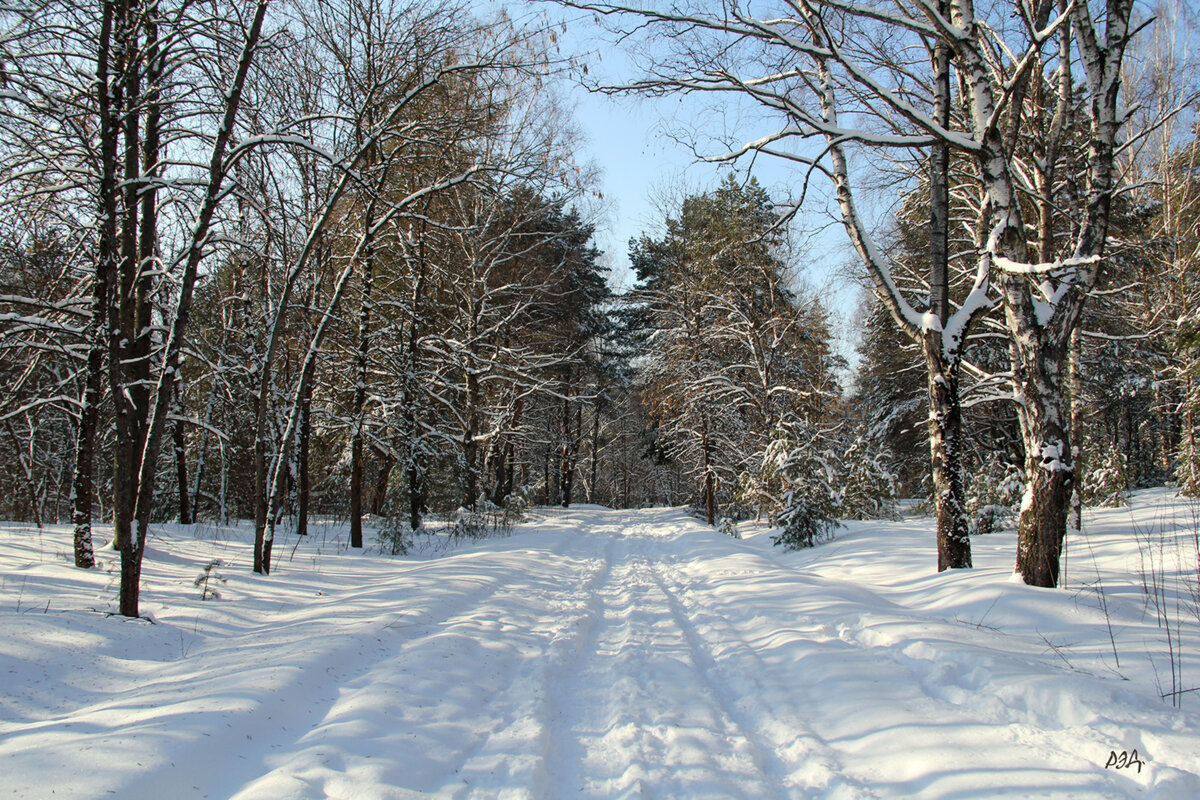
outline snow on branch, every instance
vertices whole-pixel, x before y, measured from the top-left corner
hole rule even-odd
[[[993,255],[992,260],[995,267],[1005,273],[1013,275],[1050,275],[1087,266],[1098,264],[1101,260],[1101,255],[1095,255],[1071,257],[1043,263],[1022,263],[997,255]]]

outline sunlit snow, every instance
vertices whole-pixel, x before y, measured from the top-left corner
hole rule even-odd
[[[833,542],[798,554],[772,549],[767,530],[743,525],[744,541],[719,535],[676,509],[614,511],[590,507],[544,511],[510,537],[408,558],[346,553],[337,525],[318,526],[305,542],[280,534],[278,567],[269,578],[250,574],[249,528],[154,526],[143,585],[143,608],[155,623],[113,616],[116,559],[104,549],[99,570],[73,569],[68,527],[0,526],[0,796],[79,798],[537,798],[1200,797],[1200,691],[1169,697],[1173,662],[1176,690],[1200,687],[1200,623],[1186,606],[1165,606],[1180,659],[1173,659],[1142,580],[1148,567],[1195,568],[1196,515],[1161,489],[1136,495],[1134,508],[1086,514],[1086,534],[1067,543],[1067,590],[1041,591],[1010,580],[1016,544],[1012,532],[974,538],[976,570],[936,574],[931,519],[848,524]],[[210,584],[222,596],[202,602],[195,581],[215,558]],[[1159,563],[1139,556],[1138,537],[1159,547]]]

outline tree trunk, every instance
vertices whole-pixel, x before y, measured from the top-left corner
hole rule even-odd
[[[930,222],[929,307],[939,320],[939,330],[924,332],[922,341],[926,364],[928,403],[928,431],[931,459],[931,474],[936,508],[938,571],[973,567],[961,465],[962,443],[962,412],[959,391],[959,363],[957,350],[947,358],[943,334],[951,315],[949,291],[949,145],[940,141],[932,146],[930,157]],[[950,79],[951,53],[948,45],[940,40],[935,44],[933,56],[936,118],[946,129],[950,127]],[[939,3],[943,13],[948,13],[948,2]]]
[[[704,482],[704,503],[707,523],[710,527],[715,525],[716,504],[715,497],[715,476],[712,465],[712,449],[708,434],[707,420],[705,420],[702,429],[702,440],[701,445],[703,456]]]
[[[253,567],[253,572],[260,574],[267,574],[266,562],[263,557],[267,520],[267,478],[266,435],[267,392],[262,384],[266,381],[260,381],[259,392],[256,398],[256,433],[254,445],[254,487],[255,513],[255,533]],[[269,366],[264,364],[261,368],[264,372],[269,370]]]
[[[311,420],[311,380],[301,394],[301,405],[298,440],[297,487],[297,523],[296,532],[298,536],[307,535],[311,490],[309,458],[312,427]]]
[[[372,485],[370,511],[372,515],[379,517],[384,514],[388,488],[391,474],[396,462],[395,457],[387,453],[379,453],[380,465]]]
[[[950,314],[948,270],[948,185],[949,151],[942,143],[931,146],[930,167],[930,214],[929,312],[939,320],[935,330],[905,299],[894,283],[889,267],[858,212],[850,183],[847,157],[837,136],[826,134],[833,177],[845,230],[872,279],[877,293],[905,335],[922,345],[927,367],[931,470],[938,520],[937,544],[939,569],[970,567],[969,527],[965,517],[961,472],[961,407],[958,395],[958,373],[962,347],[972,323],[991,305],[987,297],[989,274],[986,261],[980,260],[973,287],[959,310]],[[931,54],[935,76],[935,116],[945,125],[949,118],[951,55],[940,41]],[[838,123],[835,83],[828,62],[819,59],[822,119],[835,127]]]
[[[711,469],[706,469],[705,476],[705,498],[706,520],[709,526],[715,526],[715,477]]]
[[[362,521],[362,495],[363,475],[362,452],[361,420],[356,426],[351,445],[352,455],[350,491],[350,546],[356,548],[363,548]]]
[[[463,437],[464,481],[464,489],[463,504],[465,508],[475,509],[478,497],[478,478],[477,474],[478,448],[477,436],[478,428],[477,411],[476,407],[479,389],[478,384],[478,377],[475,373],[473,367],[468,367],[465,384],[467,405],[465,417],[466,426]]]
[[[942,338],[939,332],[932,332],[924,338],[929,409],[928,424],[932,478],[937,524],[938,571],[973,567],[961,464],[963,446],[962,418],[957,364],[947,366],[941,352]]]
[[[173,446],[176,465],[176,474],[178,487],[179,521],[183,526],[194,523],[190,501],[187,460],[183,423],[181,420],[175,420],[172,431]]]
[[[1015,340],[1013,369],[1016,388],[1023,393],[1024,401],[1018,408],[1026,449],[1026,491],[1019,520],[1016,569],[1027,584],[1050,588],[1057,586],[1059,579],[1059,560],[1065,534],[1075,467],[1070,460],[1071,447],[1064,414],[1064,395],[1060,370],[1065,361],[1064,348],[1044,339],[1035,331]]]
[[[139,583],[144,543],[134,533],[139,477],[145,452],[149,386],[148,310],[143,278],[139,279],[138,224],[139,151],[140,61],[144,54],[138,52],[139,27],[135,23],[136,10],[131,2],[115,2],[107,34],[112,45],[113,71],[110,84],[107,63],[98,81],[99,91],[112,97],[101,105],[103,147],[110,150],[103,155],[102,192],[108,195],[102,237],[112,237],[108,258],[114,271],[109,315],[109,371],[116,414],[113,493],[114,545],[121,557],[120,614],[133,617],[139,616]],[[108,48],[102,45],[100,59],[107,62]],[[123,189],[117,188],[115,176],[120,173]],[[118,158],[118,144],[124,148],[123,157]]]
[[[948,144],[939,140],[930,149],[930,222],[929,307],[944,328],[950,316],[949,287],[949,173],[950,150]],[[934,113],[938,123],[948,129],[950,125],[950,65],[951,55],[949,46],[939,39],[935,45],[933,56],[934,78]],[[949,15],[948,4],[943,0],[939,5],[943,14]]]
[[[593,502],[596,491],[596,484],[598,477],[600,415],[602,406],[598,403],[593,408],[593,416],[591,450],[591,461],[589,483],[587,490],[587,502]]]
[[[364,222],[366,239],[363,243],[362,295],[359,316],[359,336],[356,369],[356,380],[353,404],[353,429],[351,447],[350,523],[350,545],[355,548],[363,548],[362,522],[363,504],[365,407],[367,395],[368,367],[370,344],[370,309],[373,277],[372,202],[367,207]]]
[[[408,482],[410,527],[414,532],[421,527],[422,515],[425,511],[424,498],[424,480],[421,466],[414,457],[409,466],[408,473]]]
[[[91,528],[93,512],[95,442],[103,374],[104,342],[104,320],[107,290],[107,284],[98,268],[93,290],[92,317],[87,328],[88,353],[85,382],[77,433],[73,481],[73,513],[75,566],[82,568],[92,568],[95,562]]]
[[[563,508],[570,506],[575,473],[574,452],[571,419],[571,410],[569,401],[565,396],[562,401],[562,440],[560,452],[560,480],[561,494],[560,501]]]
[[[302,374],[298,395],[300,408],[297,439],[297,487],[296,530],[297,536],[307,536],[311,499],[310,461],[312,430],[312,399],[315,380],[316,359],[305,361],[305,370]],[[316,333],[312,316],[319,299],[319,282],[315,268],[311,271],[306,300],[306,338],[311,342]],[[328,263],[321,255],[317,255],[317,261],[322,267]],[[318,247],[319,254],[325,252]]]
[[[1070,456],[1074,469],[1074,479],[1072,487],[1070,503],[1069,530],[1082,531],[1082,493],[1084,489],[1082,477],[1085,472],[1082,448],[1082,436],[1083,416],[1082,377],[1080,369],[1081,351],[1081,337],[1080,332],[1077,327],[1071,334],[1068,373],[1068,379],[1070,391],[1070,421],[1071,445]]]
[[[137,617],[140,573],[154,496],[154,479],[162,436],[180,366],[197,275],[225,175],[225,153],[231,139],[243,89],[266,12],[267,0],[259,0],[230,84],[208,167],[202,202],[198,208],[179,279],[179,289],[162,352],[162,368],[156,380],[151,380],[150,362],[152,338],[150,297],[153,289],[157,219],[152,180],[148,188],[138,179],[125,207],[127,226],[121,239],[132,248],[135,238],[126,234],[138,227],[128,222],[137,212],[137,189],[142,188],[140,251],[122,252],[121,269],[131,269],[132,275],[119,274],[120,310],[131,300],[131,313],[109,318],[114,341],[109,373],[120,375],[113,392],[119,410],[125,408],[126,422],[118,428],[115,475],[118,499],[114,510],[116,542],[122,556],[121,614]],[[158,172],[159,100],[156,87],[164,66],[159,61],[155,16],[158,10],[152,7],[142,19],[148,44],[136,63],[146,65],[149,84],[143,177],[154,178]],[[132,159],[126,152],[126,167],[136,169],[137,126],[134,114],[126,113],[126,143],[135,149]],[[131,364],[123,359],[130,337],[135,341],[137,360]],[[107,75],[97,75],[101,93],[107,93]],[[125,99],[128,103],[136,97],[136,79],[126,80],[134,90]],[[137,523],[136,540],[131,534],[130,523]],[[141,445],[132,450],[121,449],[130,445]]]

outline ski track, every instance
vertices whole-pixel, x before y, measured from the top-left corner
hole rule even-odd
[[[1139,729],[1138,702],[1120,683],[1083,676],[1064,695],[1061,671],[1034,652],[996,644],[1001,634],[946,619],[933,609],[905,607],[902,598],[822,577],[781,555],[712,533],[673,510],[556,512],[535,532],[439,559],[397,566],[366,584],[293,606],[274,621],[233,612],[232,634],[204,639],[196,651],[179,660],[136,664],[143,674],[107,695],[90,694],[41,717],[0,721],[0,759],[23,758],[25,776],[66,763],[56,788],[60,796],[150,798],[185,796],[254,800],[448,798],[455,800],[605,798],[963,798],[984,796],[992,784],[1019,796],[1196,798],[1200,782],[1192,772],[1152,762],[1145,774],[1101,770],[1096,760],[1118,743],[1172,763],[1191,764],[1196,739],[1187,727]],[[134,759],[143,770],[112,774],[85,768],[97,758]],[[31,783],[6,785],[18,796],[41,796]],[[184,680],[192,687],[181,700],[174,689]],[[163,626],[147,626],[147,635],[165,637]]]
[[[739,724],[723,689],[710,680],[705,665],[675,613],[670,598],[653,577],[646,552],[645,526],[633,526],[623,533],[613,557],[606,581],[595,589],[587,635],[548,709],[551,715],[550,784],[547,797],[783,797],[783,786],[764,767],[771,758],[752,730]]]

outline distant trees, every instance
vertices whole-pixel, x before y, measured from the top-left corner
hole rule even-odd
[[[820,420],[831,406],[836,388],[825,313],[816,301],[798,294],[786,258],[784,233],[766,192],[754,180],[742,186],[730,175],[714,192],[684,198],[677,217],[667,218],[662,239],[644,236],[633,244],[630,257],[640,282],[632,298],[643,338],[645,398],[666,455],[678,461],[697,484],[701,507],[709,524],[715,524],[720,504],[733,502],[740,479],[758,468],[779,424],[793,418]]]
[[[1196,173],[1200,163],[1200,139],[1193,138],[1177,149],[1167,150],[1162,179],[1162,191],[1152,221],[1160,246],[1153,251],[1154,263],[1168,276],[1164,286],[1156,293],[1163,310],[1160,318],[1168,326],[1174,326],[1168,381],[1164,381],[1168,403],[1179,411],[1175,429],[1167,434],[1176,442],[1173,454],[1177,460],[1175,475],[1182,492],[1190,496],[1200,496],[1200,349],[1200,308],[1194,273],[1200,250],[1200,182]]]

